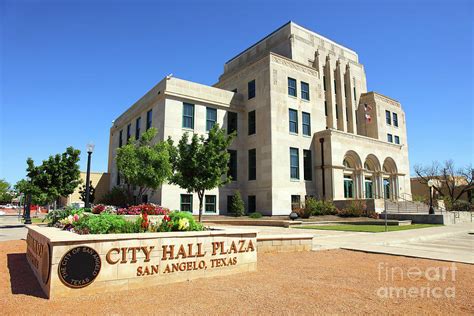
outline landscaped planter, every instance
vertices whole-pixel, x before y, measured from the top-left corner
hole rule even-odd
[[[46,295],[50,298],[132,289],[177,282],[206,277],[219,276],[243,272],[253,271],[257,270],[257,252],[256,231],[252,230],[233,229],[202,231],[179,232],[88,235],[81,235],[51,227],[41,227],[28,225],[27,250],[27,259]]]

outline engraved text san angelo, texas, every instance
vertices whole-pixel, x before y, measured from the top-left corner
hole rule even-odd
[[[237,258],[236,254],[255,251],[254,243],[250,240],[241,240],[233,241],[227,246],[224,241],[215,241],[211,243],[210,260],[205,260],[204,258],[208,252],[203,249],[202,243],[174,245],[162,245],[162,255],[156,259],[161,259],[161,263],[164,267],[161,274],[166,274],[181,271],[205,270],[209,268],[215,268],[233,266],[237,264]],[[133,264],[137,263],[139,254],[144,258],[143,262],[147,263],[154,259],[152,253],[159,250],[152,246],[143,246],[139,247],[132,247],[112,248],[107,252],[106,257],[107,263],[112,265],[119,264]],[[159,274],[159,264],[139,265],[136,270],[136,276],[145,276]],[[169,262],[169,260],[177,260],[174,262]],[[219,258],[211,258],[215,256],[219,256]]]

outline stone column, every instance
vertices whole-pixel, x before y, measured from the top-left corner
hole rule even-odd
[[[347,119],[346,106],[344,94],[344,77],[343,72],[341,69],[341,64],[339,58],[336,62],[335,79],[336,84],[335,95],[336,102],[338,115],[337,126],[338,130],[347,132]]]
[[[334,78],[334,73],[333,68],[331,65],[331,60],[329,54],[326,57],[326,62],[324,68],[324,72],[323,81],[325,77],[325,81],[326,83],[325,100],[327,103],[327,111],[326,124],[328,128],[336,129],[337,128],[336,124],[335,103],[336,102],[334,94],[334,86],[333,82]],[[323,85],[324,88],[324,82]]]
[[[351,71],[349,62],[346,65],[346,71],[344,75],[345,91],[345,99],[346,105],[348,109],[348,117],[347,132],[357,134],[356,120],[355,115],[356,105],[354,100],[354,96]]]

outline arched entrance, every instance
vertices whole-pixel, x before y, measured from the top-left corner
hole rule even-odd
[[[378,159],[375,155],[371,154],[366,157],[364,164],[364,198],[369,199],[373,199],[380,198],[380,194],[379,190],[380,186],[380,170],[381,172],[380,164]]]
[[[385,199],[398,200],[398,178],[397,173],[398,175],[397,167],[395,161],[389,157],[384,160],[383,167],[382,179],[383,183],[383,196]]]
[[[360,186],[360,171],[362,168],[361,160],[357,153],[351,150],[346,153],[343,160],[343,164],[344,168],[343,172],[344,182],[343,180],[344,190],[344,198],[349,199],[360,198],[361,187]]]

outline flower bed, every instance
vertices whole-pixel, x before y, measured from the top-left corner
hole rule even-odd
[[[171,212],[167,209],[157,205],[151,204],[143,204],[117,210],[113,206],[97,205],[92,209],[92,214],[83,210],[67,209],[53,212],[49,215],[50,225],[65,230],[80,234],[103,234],[126,233],[168,232],[179,231],[200,231],[205,230],[204,226],[197,222],[191,213],[175,211]],[[135,215],[131,218],[126,218],[126,215]]]

